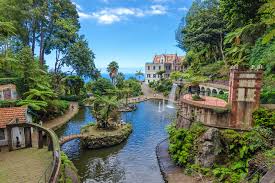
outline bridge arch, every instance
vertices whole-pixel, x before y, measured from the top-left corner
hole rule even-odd
[[[219,92],[215,89],[213,89],[212,92],[212,96],[216,96],[218,93]]]
[[[206,88],[206,96],[211,96],[211,92],[210,88]]]
[[[62,145],[72,140],[76,139],[80,139],[84,137],[84,135],[80,134],[72,134],[74,135],[65,136],[60,138],[59,140],[59,144]]]

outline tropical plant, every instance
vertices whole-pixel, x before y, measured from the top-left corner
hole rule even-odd
[[[96,124],[98,128],[102,128],[105,129],[114,127],[115,123],[117,123],[119,119],[120,114],[118,111],[119,103],[117,97],[118,96],[100,96],[96,95],[92,100],[93,100],[92,105],[92,113],[96,120]]]
[[[111,79],[113,85],[115,85],[115,79],[117,75],[119,67],[117,62],[116,61],[112,61],[111,64],[110,62],[107,68],[107,70]]]

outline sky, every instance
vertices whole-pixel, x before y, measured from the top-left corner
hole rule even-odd
[[[177,43],[175,39],[175,32],[181,20],[186,14],[193,0],[74,0],[72,1],[76,6],[78,11],[81,27],[80,34],[84,34],[89,43],[89,46],[95,54],[96,58],[95,61],[96,67],[100,69],[102,73],[106,72],[107,64],[114,60],[118,62],[121,72],[128,73],[134,72],[137,70],[144,70],[144,66],[146,62],[151,62],[155,54],[172,53],[176,53],[180,55],[184,55],[183,51],[177,47]],[[50,55],[46,57],[47,63],[51,68],[54,64],[54,55]]]

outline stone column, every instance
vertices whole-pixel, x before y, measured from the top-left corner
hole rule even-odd
[[[32,147],[32,142],[31,131],[31,127],[26,127],[24,128],[25,140],[25,147],[28,147],[26,148],[31,147]]]
[[[51,138],[49,137],[51,136],[47,136],[48,147],[48,151],[53,151],[53,142]]]
[[[8,141],[9,151],[12,151],[13,150],[12,143],[12,130],[11,132],[12,128],[8,126],[6,127],[7,129],[7,133]]]
[[[43,131],[39,129],[38,130],[38,148],[41,149],[43,148]]]

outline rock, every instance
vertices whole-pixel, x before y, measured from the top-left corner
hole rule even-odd
[[[129,124],[125,124],[127,125],[123,125],[122,129],[118,130],[113,131],[115,132],[102,133],[98,135],[88,135],[81,139],[81,143],[83,147],[90,149],[97,149],[117,145],[121,143],[128,138],[132,131],[132,126]]]
[[[210,128],[200,137],[198,145],[198,154],[196,158],[196,162],[202,166],[205,167],[212,167],[217,160],[218,158],[218,156],[221,151],[221,138],[219,130],[216,128]]]

